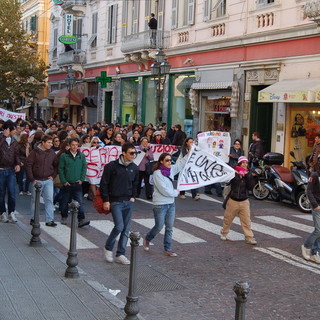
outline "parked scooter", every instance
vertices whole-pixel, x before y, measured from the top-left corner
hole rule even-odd
[[[258,200],[262,200],[267,199],[270,193],[269,189],[265,187],[265,185],[268,181],[268,170],[266,166],[265,165],[263,160],[259,160],[259,167],[253,168],[253,172],[255,176],[256,182],[252,190],[253,196]]]
[[[287,200],[297,205],[302,212],[309,213],[311,212],[311,206],[306,192],[308,181],[308,174],[305,165],[300,161],[291,161],[293,166],[291,170],[283,166],[282,165],[284,158],[282,154],[276,153],[267,153],[263,158],[265,163],[270,166],[268,172],[268,183],[263,185],[270,191],[271,198],[277,201]],[[294,157],[294,152],[289,153]]]

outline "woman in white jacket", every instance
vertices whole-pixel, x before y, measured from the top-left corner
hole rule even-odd
[[[174,165],[171,165],[171,155],[167,153],[162,153],[154,167],[153,178],[154,189],[153,198],[153,208],[155,223],[154,227],[148,232],[143,242],[144,251],[149,251],[149,246],[150,242],[162,229],[165,224],[164,247],[164,254],[171,257],[176,257],[177,255],[172,249],[172,236],[175,217],[175,199],[179,194],[179,190],[175,189],[173,185],[174,176],[182,170],[186,163],[187,155],[181,160]]]

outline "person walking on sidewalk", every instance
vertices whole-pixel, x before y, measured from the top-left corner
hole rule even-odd
[[[15,173],[20,172],[20,164],[18,144],[16,140],[13,137],[16,131],[16,128],[13,122],[7,120],[2,127],[3,132],[0,138],[0,216],[0,221],[5,223],[8,222],[15,223],[17,220],[15,216],[16,194],[15,192],[16,188],[15,183],[16,185]],[[5,198],[8,191],[7,208],[8,206],[8,215],[6,209],[5,202]]]
[[[258,244],[254,237],[251,227],[250,210],[249,196],[248,191],[251,190],[254,183],[253,177],[248,169],[248,160],[245,156],[240,156],[238,162],[238,166],[235,167],[235,177],[231,181],[231,190],[227,201],[225,210],[224,214],[223,227],[220,232],[221,234],[221,240],[227,240],[227,236],[230,230],[230,227],[236,215],[238,215],[240,219],[241,224],[245,237],[245,243],[253,245]]]
[[[125,257],[125,252],[128,240],[131,218],[133,207],[137,193],[137,189],[139,178],[139,173],[138,166],[132,162],[138,153],[132,143],[127,142],[122,145],[122,153],[118,159],[107,164],[104,168],[100,183],[100,189],[103,202],[103,206],[104,210],[111,210],[112,215],[114,222],[114,227],[109,236],[106,242],[104,250],[105,256],[107,262],[113,262],[113,250],[116,238],[120,233],[120,237],[118,244],[115,261],[121,264],[130,264],[130,261]]]
[[[84,155],[82,152],[78,151],[79,141],[77,138],[72,138],[68,140],[68,144],[70,148],[66,152],[61,154],[59,161],[59,165],[58,169],[60,180],[63,186],[62,200],[61,209],[61,224],[66,225],[68,216],[68,204],[71,198],[79,203],[78,218],[78,227],[81,228],[85,226],[90,224],[90,221],[85,219],[82,201],[82,184],[85,180],[87,167],[86,164],[86,160]]]
[[[307,188],[307,195],[312,207],[312,212],[314,227],[314,231],[310,234],[301,247],[302,251],[302,255],[304,259],[310,261],[320,264],[320,258],[318,250],[320,249],[318,245],[320,242],[320,185],[319,181],[320,177],[318,168],[318,171],[313,171],[309,178],[309,182]],[[318,162],[320,162],[320,158],[318,158]],[[318,164],[317,167],[319,168]]]
[[[150,242],[162,229],[165,225],[164,246],[164,254],[171,257],[176,257],[177,255],[172,249],[172,240],[173,228],[175,217],[175,199],[179,194],[179,190],[174,188],[173,184],[174,176],[180,172],[185,166],[187,159],[187,155],[174,165],[171,165],[172,158],[170,154],[166,153],[162,153],[154,167],[153,178],[154,189],[153,198],[153,208],[155,223],[154,227],[148,232],[143,242],[144,251],[149,251]]]
[[[34,220],[35,196],[35,190],[34,186],[36,182],[40,182],[42,186],[41,191],[41,195],[43,196],[46,216],[46,226],[50,227],[54,227],[58,225],[54,221],[54,207],[53,203],[54,185],[53,181],[57,174],[58,168],[58,159],[56,153],[51,149],[53,144],[53,138],[48,135],[44,135],[41,139],[41,143],[34,149],[32,150],[27,158],[26,167],[27,175],[32,185],[31,190],[31,217],[30,224],[33,224]]]

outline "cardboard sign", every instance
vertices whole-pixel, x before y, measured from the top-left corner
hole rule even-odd
[[[215,156],[205,151],[198,146],[191,149],[186,165],[179,175],[178,184],[177,189],[182,191],[189,190],[212,184],[217,183],[227,182],[234,178],[235,172],[233,168],[232,168],[223,161]]]
[[[18,119],[20,118],[24,120],[25,120],[26,116],[26,114],[25,113],[21,113],[11,112],[7,110],[6,109],[0,108],[0,119],[5,121],[10,120],[14,122]]]
[[[207,132],[205,132],[198,134],[197,139],[198,137],[198,146],[203,150],[221,159],[225,162],[226,162],[230,161],[228,156],[230,152],[231,142],[230,132],[210,131]]]

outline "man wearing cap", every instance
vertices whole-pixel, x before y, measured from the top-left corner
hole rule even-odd
[[[313,171],[309,178],[309,182],[307,188],[307,195],[309,200],[312,207],[312,213],[314,225],[314,231],[310,234],[301,247],[302,251],[302,255],[305,260],[311,261],[320,264],[319,250],[320,240],[320,194],[319,169],[317,171]],[[319,166],[320,158],[318,158],[318,162],[317,169]]]
[[[231,181],[231,190],[228,196],[229,199],[227,201],[225,210],[223,223],[223,227],[220,232],[221,234],[221,240],[228,240],[227,236],[230,230],[230,227],[236,215],[239,216],[244,235],[245,235],[245,243],[253,245],[258,244],[254,237],[251,227],[250,210],[249,196],[248,191],[252,189],[254,182],[252,174],[248,171],[248,160],[245,156],[241,156],[238,161],[238,165],[234,168],[236,173],[234,178]]]

